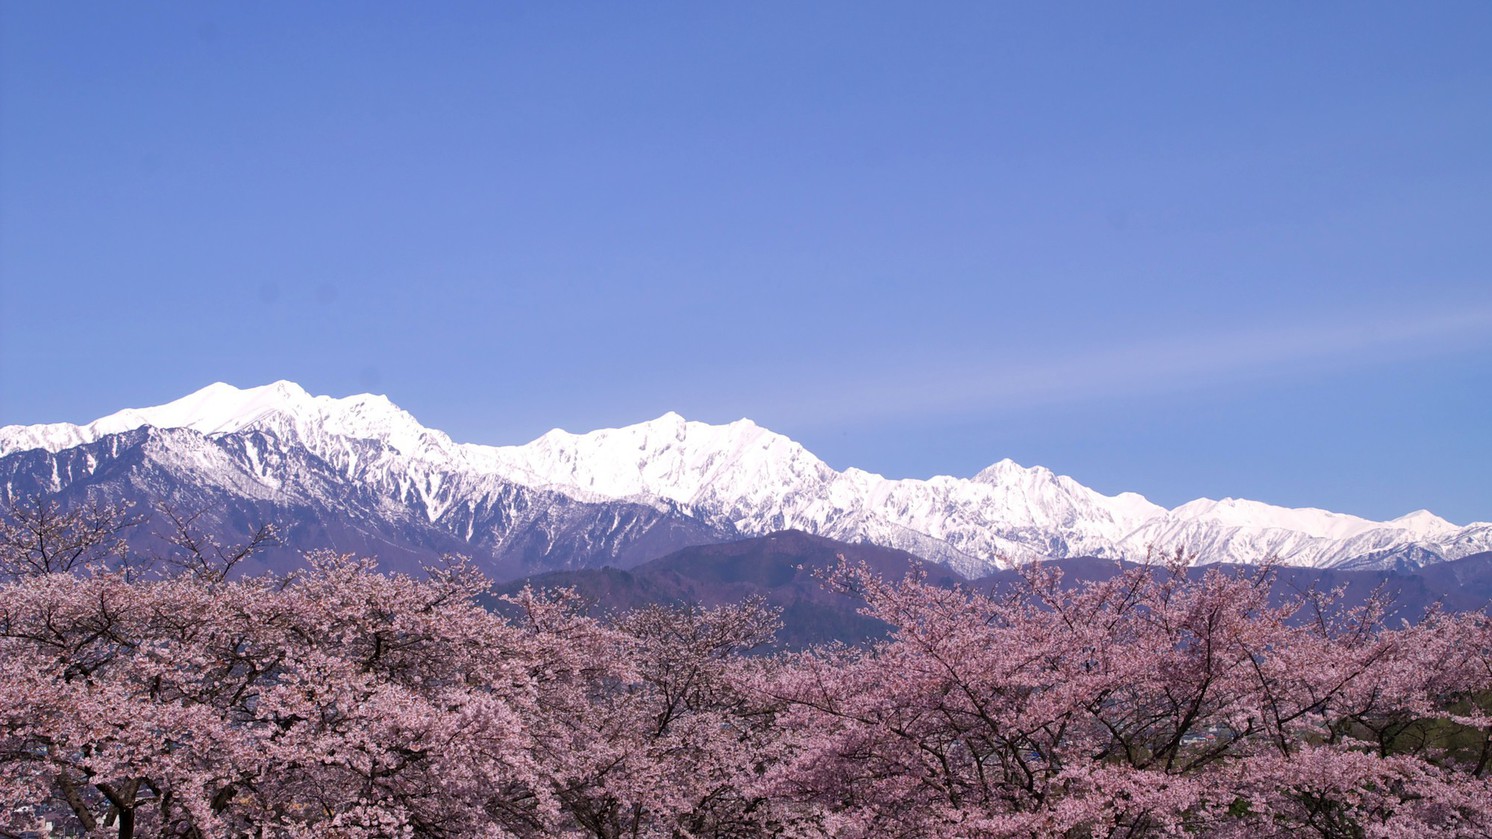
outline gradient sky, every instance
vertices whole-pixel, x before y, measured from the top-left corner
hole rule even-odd
[[[1425,507],[1460,523],[1492,516],[1492,3],[533,3],[39,3],[0,1],[0,424],[90,420],[123,407],[159,404],[221,379],[243,387],[291,378],[315,393],[379,392],[462,442],[522,443],[555,426],[578,431],[645,420],[670,410],[713,423],[748,416],[803,443],[838,469],[853,465],[892,476],[969,475],[1001,457],[1047,466],[1107,493],[1134,489],[1163,504],[1231,496],[1387,518]]]

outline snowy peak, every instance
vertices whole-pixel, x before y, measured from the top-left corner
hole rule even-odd
[[[0,456],[28,449],[43,449],[54,452],[146,426],[165,429],[188,429],[208,436],[257,429],[312,439],[327,434],[357,439],[376,440],[412,457],[452,448],[447,436],[425,428],[383,396],[364,394],[339,399],[325,396],[313,396],[293,382],[281,381],[263,386],[241,389],[220,381],[164,405],[139,409],[125,409],[80,427],[63,423],[34,426],[8,426],[0,429]]]
[[[998,489],[1011,503],[1024,503],[1033,508],[1027,519],[1034,524],[1061,524],[1061,519],[1100,515],[1111,526],[1105,529],[1110,538],[1117,540],[1145,521],[1165,513],[1166,509],[1135,493],[1124,493],[1114,496],[1106,496],[1083,485],[1068,476],[1056,474],[1043,466],[1025,467],[1006,457],[976,474],[970,482]]]
[[[1312,508],[1286,508],[1243,499],[1225,498],[1219,501],[1203,498],[1181,505],[1170,512],[1169,517],[1178,521],[1206,522],[1227,527],[1247,527],[1288,530],[1319,538],[1344,539],[1353,537],[1384,525],[1358,517]]]
[[[169,403],[151,408],[122,411],[91,423],[88,428],[100,436],[146,426],[171,429],[184,428],[208,435],[235,432],[252,426],[271,414],[282,413],[293,415],[305,411],[313,401],[313,397],[297,384],[286,381],[279,381],[272,384],[248,389],[240,389],[225,383],[215,383],[187,396]]]
[[[1388,525],[1410,531],[1419,536],[1431,536],[1440,535],[1457,530],[1457,526],[1427,510],[1422,509],[1388,521]]]
[[[294,413],[314,399],[298,385],[285,380],[261,387],[242,389],[221,382],[212,384],[184,397],[159,406],[137,409],[125,409],[82,426],[60,423],[35,426],[7,426],[0,430],[0,453],[36,448],[55,452],[104,437],[148,426],[166,429],[189,429],[207,435],[240,431],[275,413]]]
[[[512,479],[525,483],[570,487],[598,496],[615,499],[652,496],[690,505],[714,498],[740,497],[765,490],[777,492],[804,479],[824,480],[833,471],[797,443],[744,419],[722,426],[690,421],[671,411],[658,418],[634,425],[577,434],[555,429],[526,445],[491,449],[491,454]]]
[[[977,473],[972,480],[979,482],[993,484],[999,484],[1007,482],[1013,476],[1038,476],[1044,478],[1053,474],[1044,467],[1025,467],[1008,458],[1004,458],[989,466]]]

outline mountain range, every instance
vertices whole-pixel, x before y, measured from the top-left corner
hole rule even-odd
[[[1169,510],[1131,492],[1108,497],[1047,469],[1002,460],[967,478],[890,479],[854,468],[837,472],[796,442],[745,419],[723,425],[690,422],[673,412],[637,425],[578,434],[554,430],[523,446],[458,444],[442,431],[426,428],[383,396],[315,397],[292,382],[242,389],[219,383],[162,406],[123,410],[82,426],[63,423],[0,427],[0,502],[8,505],[41,495],[148,505],[163,502],[196,515],[198,523],[228,540],[266,522],[276,524],[286,545],[260,556],[269,565],[294,562],[298,549],[326,547],[377,555],[387,568],[412,569],[437,552],[465,553],[500,580],[560,569],[636,566],[689,546],[724,543],[790,529],[846,542],[899,549],[973,579],[1035,559],[1086,557],[1137,561],[1153,550],[1185,549],[1200,563],[1276,563],[1317,568],[1416,568],[1492,550],[1492,523],[1456,525],[1422,510],[1383,523],[1312,508],[1285,508],[1242,499],[1199,499]]]

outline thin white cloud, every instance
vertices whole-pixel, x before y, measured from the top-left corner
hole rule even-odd
[[[1261,329],[1167,337],[1067,355],[998,356],[979,363],[916,359],[874,373],[848,377],[821,374],[814,385],[797,388],[789,405],[781,405],[779,417],[799,424],[828,425],[858,420],[953,414],[1006,413],[1044,405],[1092,401],[1121,396],[1175,393],[1250,378],[1298,375],[1303,368],[1349,369],[1386,361],[1464,352],[1485,347],[1492,339],[1492,307],[1479,306],[1450,311],[1425,312],[1345,322],[1322,322]]]

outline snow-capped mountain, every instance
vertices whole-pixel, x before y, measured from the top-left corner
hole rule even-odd
[[[404,551],[457,550],[486,556],[493,567],[513,572],[560,566],[636,563],[679,547],[788,529],[903,549],[972,576],[1036,558],[1086,556],[1137,559],[1153,549],[1184,547],[1204,562],[1279,562],[1310,566],[1426,564],[1492,549],[1492,524],[1456,526],[1423,510],[1385,523],[1313,509],[1288,509],[1245,500],[1197,500],[1168,511],[1131,492],[1108,497],[1045,469],[1001,461],[967,479],[892,480],[856,469],[835,471],[794,441],[745,420],[719,426],[687,421],[673,412],[637,425],[578,434],[555,430],[525,445],[498,447],[456,443],[440,431],[425,428],[383,396],[314,397],[292,382],[245,389],[219,383],[163,406],[121,411],[86,425],[56,424],[0,427],[0,479],[7,503],[29,492],[155,497],[195,493],[200,503],[291,518],[305,534],[362,534],[358,548]]]

